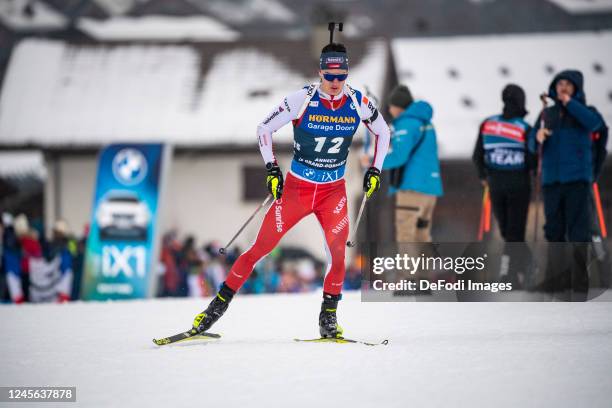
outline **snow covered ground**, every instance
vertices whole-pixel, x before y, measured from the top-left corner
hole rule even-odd
[[[189,326],[192,318],[209,300],[171,299],[123,302],[9,306],[0,306],[0,361],[0,386],[77,386],[77,403],[67,406],[110,406],[293,407],[337,406],[356,407],[606,407],[612,406],[612,302],[594,302],[582,304],[549,303],[361,303],[358,292],[346,295],[338,312],[348,337],[372,340],[391,339],[387,346],[294,343],[292,337],[315,337],[320,293],[303,295],[237,296],[225,317],[214,328],[224,336],[220,342],[159,348],[153,345],[150,338],[168,335]]]

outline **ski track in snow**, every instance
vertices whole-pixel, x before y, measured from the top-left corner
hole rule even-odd
[[[456,407],[609,407],[612,365],[612,302],[594,302],[582,304],[556,303],[361,303],[358,293],[347,293],[339,308],[339,318],[347,337],[369,341],[391,340],[388,346],[369,347],[357,344],[320,344],[294,343],[293,337],[316,338],[320,293],[292,295],[237,296],[227,313],[210,331],[222,333],[224,339],[215,343],[187,343],[159,348],[150,341],[154,337],[164,337],[188,328],[194,315],[207,306],[209,299],[165,299],[119,302],[8,306],[0,306],[1,354],[0,386],[77,386],[77,402],[65,406],[174,406],[311,407],[315,406]]]

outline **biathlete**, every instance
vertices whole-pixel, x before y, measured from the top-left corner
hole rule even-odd
[[[348,59],[346,47],[339,43],[330,43],[323,48],[320,59],[320,82],[306,87],[286,97],[257,128],[259,147],[267,169],[267,188],[275,200],[267,212],[254,243],[235,262],[216,296],[205,310],[194,318],[193,327],[200,332],[207,331],[225,312],[234,295],[247,280],[257,262],[273,250],[283,235],[305,216],[314,213],[323,230],[328,261],[323,290],[323,301],[319,318],[320,335],[329,338],[341,337],[342,329],[337,323],[336,311],[345,275],[345,246],[349,231],[349,222],[344,175],[350,145],[360,122],[364,123],[376,137],[376,149],[371,165],[365,174],[363,186],[366,195],[369,199],[380,187],[380,171],[389,146],[390,134],[388,126],[372,102],[360,92],[345,84],[348,74]],[[294,125],[294,156],[285,182],[273,151],[272,134],[290,121]]]

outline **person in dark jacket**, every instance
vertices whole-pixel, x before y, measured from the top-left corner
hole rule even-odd
[[[538,145],[542,145],[542,181],[546,222],[544,227],[546,239],[550,242],[587,242],[591,240],[590,231],[591,214],[590,203],[590,185],[593,180],[593,163],[591,134],[603,126],[603,119],[595,109],[587,106],[583,85],[583,74],[575,70],[567,70],[556,75],[549,87],[548,96],[555,101],[554,105],[543,110],[530,135],[530,150],[535,153]],[[542,129],[539,122],[542,118],[545,125]]]
[[[473,160],[483,187],[489,188],[493,211],[503,239],[509,244],[505,246],[501,261],[499,274],[502,281],[511,282],[518,288],[525,279],[523,274],[526,269],[525,261],[528,257],[528,248],[523,244],[518,244],[525,241],[525,235],[531,191],[530,172],[535,166],[535,155],[531,153],[527,147],[527,138],[531,128],[524,118],[528,112],[525,107],[526,96],[524,90],[516,84],[508,84],[502,91],[503,110],[501,114],[488,117],[481,123],[473,155]]]
[[[584,81],[582,73],[576,70],[565,70],[555,76],[549,87],[548,96],[554,100],[554,105],[543,110],[530,135],[530,149],[535,153],[541,144],[541,162],[542,170],[541,179],[544,202],[545,222],[544,230],[547,241],[556,242],[586,243],[591,241],[591,212],[590,189],[593,178],[593,163],[591,134],[605,125],[600,114],[593,108],[587,106],[583,85]],[[545,289],[551,291],[568,290],[568,282],[576,292],[586,292],[588,288],[588,276],[586,268],[586,245],[575,244],[573,248],[573,258],[572,275],[566,274],[562,271],[566,266],[558,263],[552,268],[550,262],[560,258],[550,253]],[[572,276],[569,282],[567,276]]]
[[[502,236],[506,242],[520,242],[525,240],[525,234],[530,195],[530,170],[534,168],[535,159],[534,154],[527,149],[527,138],[531,128],[523,118],[528,113],[525,107],[525,93],[519,85],[509,84],[502,91],[503,110],[501,114],[488,117],[480,124],[479,132],[473,155],[473,160],[475,164],[482,184],[489,187],[493,209]]]

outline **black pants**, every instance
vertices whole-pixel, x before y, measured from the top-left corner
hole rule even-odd
[[[524,171],[510,171],[498,172],[490,171],[488,179],[492,208],[502,237],[506,243],[500,267],[500,280],[506,282],[512,282],[514,287],[519,289],[521,280],[524,281],[530,254],[528,247],[524,244],[531,189],[529,175]],[[518,276],[523,275],[523,280]]]
[[[566,300],[586,300],[589,284],[587,265],[588,261],[588,244],[591,240],[591,209],[590,184],[586,182],[571,182],[573,183],[557,184],[543,186],[544,209],[546,218],[546,222],[544,227],[546,239],[550,242],[548,250],[548,261],[544,286],[547,291],[554,292],[570,291],[571,297]]]
[[[501,184],[498,182],[490,183],[490,194],[493,211],[500,229],[500,233],[506,242],[521,242],[525,240],[525,235],[528,212],[530,197],[530,187],[529,182],[527,179],[524,183],[516,184],[510,186]]]
[[[588,243],[580,242],[564,242],[562,243],[549,243],[547,251],[547,262],[544,282],[542,282],[541,287],[545,292],[561,294],[561,300],[582,301],[587,300],[587,294],[589,289],[588,262]]]
[[[1,303],[10,299],[8,292],[8,285],[7,285],[5,272],[1,269],[0,270],[0,303]]]
[[[544,228],[546,239],[550,242],[587,242],[591,241],[591,215],[590,184],[586,182],[571,182],[573,183],[555,184],[543,186],[544,209],[546,220]]]

